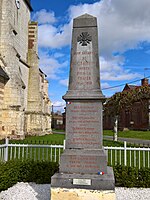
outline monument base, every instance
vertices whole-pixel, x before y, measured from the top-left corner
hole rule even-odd
[[[91,174],[76,174],[58,173],[54,174],[51,178],[51,187],[54,188],[74,188],[81,189],[100,190],[114,190],[115,188],[115,182],[114,178],[113,169],[110,167],[108,167],[107,172],[108,173],[103,175]]]
[[[116,200],[115,190],[106,190],[104,191],[100,190],[96,190],[80,189],[76,189],[60,188],[51,188],[51,200]]]

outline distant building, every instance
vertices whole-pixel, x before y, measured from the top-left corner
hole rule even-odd
[[[15,138],[24,138],[27,134],[35,135],[39,135],[47,133],[51,133],[51,118],[50,109],[51,103],[48,96],[48,83],[46,79],[46,75],[39,69],[39,65],[37,37],[37,32],[38,26],[37,22],[30,22],[30,13],[32,10],[30,0],[21,0],[17,1],[13,0],[0,0],[0,85],[1,89],[0,120],[0,137],[5,137],[7,136]]]
[[[53,113],[52,114],[52,128],[58,130],[56,129],[64,130],[64,126],[63,115],[62,113],[58,111],[59,112]]]
[[[120,131],[121,130],[125,129],[140,130],[150,130],[150,99],[148,100],[145,99],[144,102],[136,102],[132,105],[132,109],[130,109],[130,110],[126,108],[122,109],[119,115],[119,123],[118,123]],[[113,116],[104,113],[104,117],[103,124],[105,130],[109,129],[113,129],[114,125],[114,120]],[[128,91],[133,90],[142,86],[149,86],[150,88],[149,80],[145,78],[141,80],[141,86],[132,85],[126,84],[123,90],[124,91]]]
[[[66,107],[64,107],[64,112],[62,113],[63,117],[63,120],[64,130],[66,130]]]

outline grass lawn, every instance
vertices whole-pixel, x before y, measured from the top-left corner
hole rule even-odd
[[[28,137],[23,140],[10,140],[9,143],[14,143],[35,144],[58,144],[62,145],[64,141],[65,137],[65,134],[49,134],[51,135],[39,136],[32,136]],[[103,140],[103,145],[106,146],[123,146],[123,142],[117,142],[109,140]]]
[[[21,143],[36,144],[61,144],[59,145],[63,144],[63,142],[65,138],[65,134],[48,134],[50,135],[38,136],[31,136],[27,137],[23,140],[10,140],[9,144],[10,143]]]
[[[133,131],[129,130],[131,131],[119,131],[118,133],[118,137],[130,138],[134,138],[146,140],[150,140],[150,131]],[[104,135],[113,136],[113,131],[111,130],[104,130]]]

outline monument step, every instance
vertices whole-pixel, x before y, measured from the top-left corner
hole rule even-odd
[[[51,179],[51,183],[52,187],[70,188],[90,189],[97,190],[114,190],[115,181],[114,179],[113,170],[111,167],[107,167],[107,172],[109,173],[102,175],[95,175],[85,174],[81,174],[73,173],[75,174],[67,173],[56,173]]]

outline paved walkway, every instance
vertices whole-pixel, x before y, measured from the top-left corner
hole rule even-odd
[[[128,143],[137,144],[138,144],[150,146],[150,140],[144,140],[133,138],[126,138],[118,137],[118,141],[122,141],[120,142],[127,141]],[[113,136],[108,136],[104,135],[103,138],[109,140],[113,140]],[[65,132],[61,132],[53,131],[53,133],[61,134],[65,134]]]
[[[52,133],[57,134],[65,134],[65,132],[63,130],[62,132],[60,131],[61,132],[57,131],[52,131]]]
[[[118,141],[122,141],[120,142],[127,141],[129,143],[138,144],[150,146],[150,140],[145,140],[133,138],[126,138],[118,137]],[[104,139],[113,140],[113,136],[108,136],[104,135],[103,137]]]

